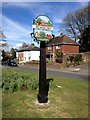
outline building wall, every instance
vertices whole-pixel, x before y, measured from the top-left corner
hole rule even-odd
[[[57,51],[61,52],[61,47],[59,48],[56,47],[58,46],[53,46],[55,45],[51,46],[51,49],[48,49],[48,47],[46,47],[46,53],[52,53],[52,54],[56,52]]]
[[[79,46],[67,45],[61,45],[58,49],[58,47],[53,45],[50,50],[49,48],[48,50],[48,46],[46,49],[46,53],[52,53],[53,57],[52,55],[52,59],[54,62],[56,57],[55,52],[58,51],[64,54],[64,55],[69,54],[78,54],[79,52]]]
[[[34,60],[35,60],[39,61],[40,57],[40,51],[31,51],[31,61]]]
[[[39,61],[40,55],[40,51],[24,51],[22,52],[16,52],[16,54],[17,60],[25,62],[29,62],[30,61],[35,60]]]
[[[49,46],[51,47],[46,47],[46,52],[48,53],[52,53],[53,49],[53,46]],[[50,50],[50,48],[51,48],[51,49]]]
[[[49,48],[47,46],[46,51],[52,53],[58,51],[64,53],[68,54],[66,53],[73,53],[71,54],[76,53],[76,54],[79,53],[79,46],[67,45],[61,45],[60,48],[55,47],[57,46],[52,46],[51,49],[47,49]]]
[[[16,51],[16,57],[18,60],[19,55],[18,51],[17,53]]]
[[[66,54],[69,53],[75,54],[79,53],[79,46],[66,45],[62,45],[61,48],[61,52]]]
[[[24,61],[28,62],[31,61],[31,51],[24,51]]]
[[[16,55],[17,59],[21,61],[23,61],[24,57],[24,53],[22,52],[17,52]]]
[[[48,49],[48,47],[46,47],[46,53],[51,53],[52,55],[52,61],[55,61],[55,55],[56,51],[62,52],[61,51],[61,45],[59,49],[58,47],[53,45],[52,47],[51,45],[51,49]],[[49,46],[49,48],[50,48],[50,47]]]

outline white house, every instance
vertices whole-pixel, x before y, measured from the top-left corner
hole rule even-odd
[[[19,49],[16,53],[16,57],[19,62],[19,63],[24,62],[24,63],[32,61],[36,61],[34,60],[39,61],[40,57],[40,49],[37,47],[33,47],[35,48],[24,48],[20,50]]]

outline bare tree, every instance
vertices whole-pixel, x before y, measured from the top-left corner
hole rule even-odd
[[[78,38],[80,41],[83,32],[86,27],[88,27],[89,22],[90,18],[89,18],[88,14],[90,11],[90,4],[87,4],[89,5],[76,11],[68,14],[67,15],[63,20],[64,24],[65,30],[71,37],[75,39],[75,42]]]
[[[6,39],[5,41],[6,36],[4,35],[3,31],[0,30],[0,46],[5,47],[3,46],[7,46]]]
[[[67,33],[68,31],[68,35],[69,33],[73,39],[74,37],[76,42],[77,37],[76,34],[75,25],[73,21],[74,21],[74,17],[72,13],[70,13],[64,18],[63,22],[64,20],[65,26],[64,26]]]

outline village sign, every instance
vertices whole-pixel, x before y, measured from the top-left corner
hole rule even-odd
[[[31,35],[36,41],[40,41],[40,57],[39,72],[39,92],[37,96],[38,102],[40,103],[44,103],[48,102],[48,98],[49,84],[50,81],[53,80],[52,78],[46,79],[46,42],[50,41],[53,37],[53,33],[52,35],[53,29],[52,22],[50,20],[47,16],[38,16],[36,19],[35,18],[32,26],[33,30],[33,34],[32,32]]]
[[[53,28],[52,23],[48,17],[44,16],[39,16],[35,19],[34,20],[34,24],[32,25],[34,34],[34,37],[39,41],[48,41],[53,38],[52,37]]]

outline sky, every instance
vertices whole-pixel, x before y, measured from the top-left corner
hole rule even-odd
[[[27,0],[18,0],[18,3],[17,0],[14,2],[10,0],[3,0],[2,5],[0,5],[2,12],[0,12],[0,16],[2,17],[2,24],[0,24],[0,29],[1,27],[3,31],[7,38],[6,39],[9,45],[11,45],[8,47],[14,47],[18,48],[24,42],[28,44],[30,44],[34,43],[32,37],[31,39],[30,33],[32,33],[33,32],[32,27],[33,23],[33,19],[40,15],[44,15],[48,16],[53,24],[53,34],[56,36],[58,36],[62,31],[59,29],[61,24],[63,24],[63,18],[70,12],[72,12],[81,8],[87,5],[89,3],[87,2],[82,2],[82,0],[80,0],[80,2],[46,2],[27,2]],[[36,46],[39,46],[37,45],[39,44],[35,43]],[[46,1],[48,0],[44,0]]]

